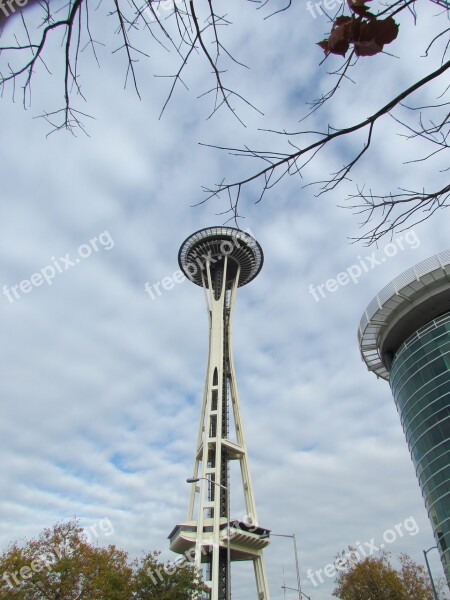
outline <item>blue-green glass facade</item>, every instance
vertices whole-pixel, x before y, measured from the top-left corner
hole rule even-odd
[[[448,581],[450,581],[450,311],[419,329],[405,341],[395,354],[391,367],[390,383],[427,509]]]

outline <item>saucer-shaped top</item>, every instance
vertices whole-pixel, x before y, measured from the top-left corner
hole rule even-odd
[[[225,264],[224,257],[227,256],[227,288],[231,288],[238,266],[240,267],[238,286],[240,287],[248,283],[257,276],[262,267],[264,258],[261,246],[250,234],[233,227],[208,227],[194,233],[183,242],[180,248],[178,258],[179,264],[183,272],[188,278],[199,286],[203,286],[202,272],[207,285],[206,266],[209,261],[211,270],[223,269]]]

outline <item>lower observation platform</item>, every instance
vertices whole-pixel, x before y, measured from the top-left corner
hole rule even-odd
[[[270,530],[253,526],[241,521],[231,521],[230,532],[230,561],[242,561],[251,560],[260,555],[261,550],[268,546],[270,542],[269,538]],[[195,548],[197,532],[197,526],[196,521],[192,521],[176,525],[169,536],[170,544],[170,549],[178,554],[193,555]],[[213,530],[213,519],[204,519],[202,546],[207,548],[213,544],[212,540]],[[220,527],[220,546],[224,548],[228,546],[228,535],[227,521],[223,517]],[[207,559],[206,554],[202,558]]]

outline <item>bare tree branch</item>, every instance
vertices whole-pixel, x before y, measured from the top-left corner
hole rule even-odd
[[[379,119],[388,114],[404,100],[418,90],[433,80],[437,79],[450,69],[450,61],[448,61],[439,68],[421,79],[402,92],[369,117],[353,126],[326,132],[313,132],[319,139],[308,145],[292,153],[275,153],[246,148],[240,149],[215,146],[208,146],[227,151],[234,155],[255,158],[267,164],[249,176],[238,181],[230,183],[223,182],[214,188],[204,188],[206,195],[202,203],[225,192],[229,194],[236,190],[236,200],[232,203],[234,220],[238,219],[238,197],[244,185],[262,179],[260,199],[271,186],[269,184],[274,174],[281,169],[281,176],[277,175],[277,183],[287,174],[299,174],[307,163],[299,165],[299,159],[324,148],[329,143],[344,136],[348,136],[360,130],[368,129],[367,140],[360,152],[329,179],[323,182],[315,182],[321,184],[319,194],[333,189],[343,181],[354,166],[369,148],[374,125]],[[297,132],[301,134],[306,132]]]
[[[306,119],[319,115],[326,105],[334,101],[346,83],[357,84],[352,75],[360,56],[372,56],[396,39],[399,29],[395,20],[401,13],[414,24],[417,19],[416,0],[378,0],[379,10],[369,11],[368,0],[343,3],[330,22],[330,37],[318,43],[326,52],[325,61],[334,53],[344,56],[343,64],[327,73],[332,81],[330,88],[310,102],[297,132],[271,128],[269,123],[259,130],[276,135],[274,147],[262,150],[246,145],[235,147],[207,144],[202,145],[219,149],[238,157],[252,159],[253,169],[242,178],[230,182],[225,179],[213,187],[203,187],[204,197],[198,204],[224,196],[228,207],[221,213],[238,224],[240,200],[249,186],[259,185],[256,202],[290,175],[305,177],[307,168],[317,159],[318,153],[339,140],[358,141],[358,149],[340,166],[319,181],[302,182],[302,186],[316,186],[318,196],[335,189],[353,175],[355,166],[374,151],[374,134],[379,122],[388,114],[401,129],[401,134],[408,143],[420,142],[420,151],[403,162],[416,164],[434,160],[449,149],[450,123],[448,94],[450,86],[446,83],[435,101],[426,100],[416,107],[405,104],[405,100],[434,81],[441,83],[450,67],[448,59],[450,27],[433,32],[431,41],[424,42],[424,58],[430,57],[440,50],[440,66],[399,93],[370,116],[349,126],[337,128],[328,123],[320,130],[305,126]],[[196,91],[196,97],[212,99],[208,120],[222,109],[229,111],[240,125],[246,126],[243,110],[249,107],[264,116],[251,99],[246,97],[228,81],[234,68],[249,68],[241,57],[235,57],[223,42],[223,28],[232,25],[226,6],[217,0],[102,0],[115,24],[119,42],[112,52],[122,54],[126,59],[125,88],[130,81],[139,99],[137,62],[149,56],[138,43],[138,35],[143,31],[155,47],[172,54],[177,62],[171,74],[163,73],[154,76],[169,80],[167,95],[161,110],[161,118],[179,85],[187,87],[187,68],[194,60],[207,67],[204,88]],[[62,108],[46,111],[40,116],[47,120],[52,132],[66,129],[73,133],[79,128],[86,133],[84,122],[91,117],[78,104],[86,102],[81,81],[82,54],[85,49],[91,50],[95,61],[99,64],[96,47],[104,42],[97,39],[90,0],[69,0],[62,8],[51,0],[28,0],[28,6],[33,4],[41,10],[41,23],[29,20],[26,11],[20,13],[21,29],[1,45],[1,39],[9,24],[0,8],[0,93],[10,91],[14,100],[16,89],[22,88],[24,108],[31,102],[31,85],[40,68],[50,73],[54,61],[47,51],[50,39],[61,44],[64,68],[55,73],[61,86]],[[376,243],[381,237],[413,220],[426,218],[450,202],[448,186],[436,184],[436,190],[391,190],[384,194],[366,191],[366,186],[360,182],[350,198],[352,209],[365,216],[362,226],[369,229],[359,238],[368,243]],[[257,11],[266,11],[264,18],[283,19],[295,4],[290,0],[234,0],[255,6]],[[450,0],[430,0],[439,7],[436,23],[450,15]],[[283,145],[281,151],[277,146],[281,138]],[[343,14],[350,9],[351,16]]]
[[[391,234],[395,230],[399,232],[403,231],[426,220],[438,210],[447,206],[450,199],[450,184],[442,188],[432,192],[404,190],[399,190],[403,193],[378,196],[371,193],[365,193],[363,189],[359,190],[357,194],[351,197],[357,199],[358,203],[351,207],[359,214],[366,215],[361,225],[364,227],[371,223],[373,217],[381,215],[378,223],[361,236],[353,239],[363,240],[369,245],[376,243],[387,234]]]

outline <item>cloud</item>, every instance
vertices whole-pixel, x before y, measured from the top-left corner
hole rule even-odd
[[[32,119],[56,90],[56,78],[35,78],[32,107],[27,113],[4,97],[1,121],[4,138],[10,140],[0,167],[2,186],[0,210],[1,285],[14,285],[107,229],[116,243],[110,251],[94,253],[70,270],[11,304],[0,294],[0,396],[1,400],[0,445],[3,468],[0,480],[1,545],[29,537],[62,518],[77,516],[86,524],[107,516],[114,526],[114,535],[107,539],[137,556],[142,550],[160,549],[169,557],[167,535],[186,515],[189,489],[184,479],[191,474],[207,354],[207,322],[202,291],[186,281],[152,301],[143,287],[175,272],[179,245],[193,230],[223,222],[227,205],[217,200],[192,208],[202,197],[200,187],[250,171],[251,165],[197,145],[197,141],[252,144],[267,148],[268,135],[257,131],[265,119],[245,108],[246,130],[224,111],[206,121],[211,99],[196,100],[197,92],[206,91],[205,66],[200,56],[186,75],[190,90],[179,89],[162,120],[157,119],[169,85],[152,74],[170,73],[172,65],[162,50],[139,64],[142,103],[128,90],[122,91],[123,62],[103,54],[101,70],[87,60],[82,75],[91,114],[97,118],[89,126],[91,136],[74,139],[63,132],[46,138],[44,122]],[[307,289],[335,277],[368,252],[361,244],[349,245],[347,237],[356,233],[358,218],[341,208],[344,189],[317,199],[299,178],[284,181],[260,204],[254,205],[253,189],[243,194],[241,209],[263,248],[266,263],[257,279],[239,291],[234,318],[234,342],[237,376],[260,523],[278,533],[297,534],[304,591],[316,600],[330,598],[332,580],[312,589],[305,570],[323,568],[347,544],[367,541],[412,515],[418,523],[420,534],[398,540],[389,548],[395,554],[406,550],[420,562],[422,549],[433,545],[431,530],[388,385],[367,372],[359,356],[356,335],[358,322],[368,302],[394,275],[446,247],[448,235],[444,218],[414,228],[421,242],[417,249],[408,248],[316,303]],[[325,19],[312,19],[301,4],[267,21],[244,2],[242,18],[234,12],[235,27],[226,31],[227,43],[237,57],[250,56],[252,70],[238,68],[228,76],[276,124],[298,125],[304,99],[316,97],[324,82],[315,43],[328,26]],[[385,56],[360,62],[358,87],[348,85],[324,113],[335,125],[367,114],[384,100],[395,81],[416,77],[417,59],[423,48],[405,57],[407,42],[399,42],[400,61]],[[287,586],[296,587],[292,541],[275,536],[266,554],[272,600],[282,599],[283,568]],[[370,182],[404,182],[403,167],[391,163],[401,141],[385,144],[381,135],[376,141],[374,157],[360,165],[357,175]],[[310,178],[321,179],[334,160],[341,164],[348,150],[339,145],[311,165]],[[253,571],[237,566],[232,597],[245,600],[253,595]],[[431,26],[426,14],[406,35],[425,40]],[[233,513],[245,513],[236,475],[233,471]],[[414,172],[412,183],[423,184],[426,166]],[[367,86],[367,68],[376,85]]]

